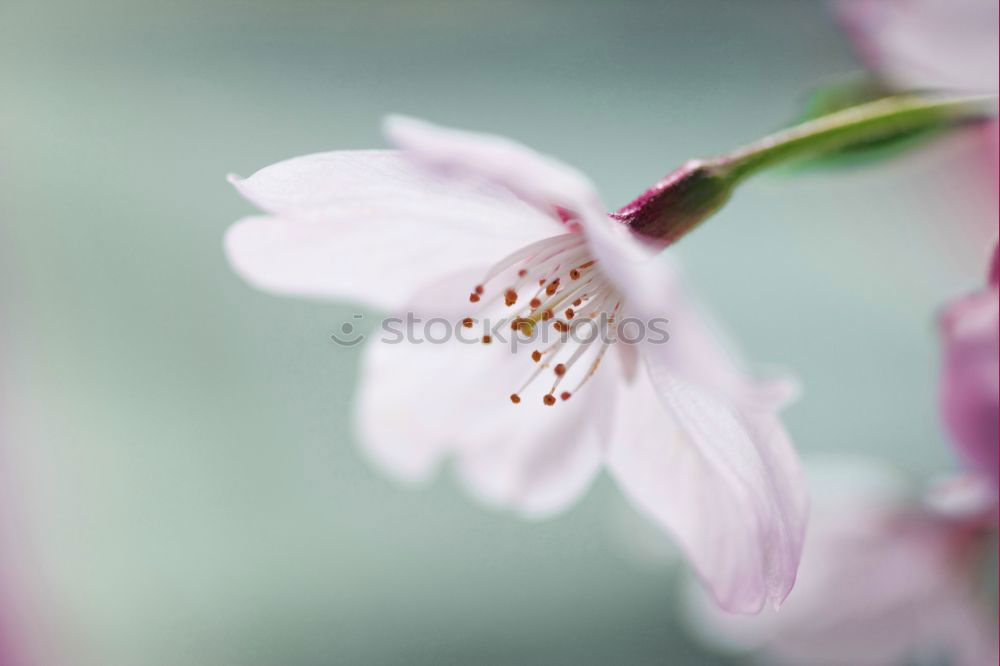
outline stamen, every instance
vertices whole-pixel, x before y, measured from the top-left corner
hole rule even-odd
[[[596,358],[592,363],[586,374],[576,387],[573,390],[574,393],[579,391],[581,387],[585,385],[588,380],[595,374],[610,344],[609,342],[604,342],[601,347]]]
[[[591,347],[589,344],[580,344],[566,361],[557,365],[555,371],[557,378],[549,392],[554,394],[554,392],[564,378],[566,374]],[[559,366],[563,366],[563,371],[559,373]],[[574,391],[579,389],[579,385],[578,387]]]
[[[567,289],[557,293],[550,299],[541,306],[548,310],[553,310],[560,307],[570,299],[575,297],[584,289],[592,283],[592,278],[575,286],[571,289]]]
[[[529,259],[543,253],[547,250],[556,248],[560,252],[584,243],[583,238],[575,238],[576,234],[560,234],[562,235],[547,238],[525,246],[505,257],[492,267],[483,279],[483,283],[487,283],[505,270],[524,260]]]
[[[601,273],[582,234],[568,233],[542,240],[519,249],[492,266],[480,283],[475,285],[469,295],[470,302],[477,303],[478,319],[471,316],[461,319],[462,327],[471,328],[488,313],[499,312],[501,298],[505,307],[512,308],[506,316],[515,335],[531,336],[539,322],[552,322],[553,329],[561,334],[548,348],[531,351],[530,356],[535,367],[521,388],[508,396],[512,404],[519,404],[526,389],[545,371],[551,368],[555,376],[551,388],[541,397],[547,407],[567,400],[586,383],[596,371],[610,343],[572,340],[566,335],[575,319],[605,315],[613,326],[617,326],[616,315],[621,302],[620,296]],[[572,392],[559,390],[560,383],[569,376],[580,377],[570,371],[591,348],[597,351],[578,385]],[[494,287],[489,295],[485,295],[486,286],[501,275],[507,275],[509,280],[500,290]],[[562,347],[567,344],[574,346],[570,354],[561,362],[555,363]],[[487,330],[480,338],[483,344],[491,344],[494,340]]]
[[[532,357],[537,363],[541,360],[543,356],[549,355],[554,358],[563,344],[560,340],[541,352],[537,351],[533,352]],[[548,363],[540,363],[522,385],[517,392],[518,394],[523,393],[526,388],[548,367]]]
[[[511,328],[517,331],[526,337],[531,335],[534,323],[531,319],[523,318],[517,318],[512,321]]]
[[[508,288],[508,292],[513,292],[515,296],[522,286],[528,281],[532,281],[540,276],[540,287],[531,300],[537,299],[545,289],[545,283],[552,280],[558,283],[559,272],[563,266],[572,264],[587,256],[586,248],[581,249],[578,243],[567,251],[563,248],[557,249],[525,270],[527,276],[522,276],[514,285]],[[505,300],[508,306],[512,305],[511,301],[517,302],[506,293]],[[528,315],[530,311],[523,311],[521,315]],[[535,310],[539,306],[532,306],[531,310]]]
[[[604,286],[595,293],[589,304],[588,308],[590,311],[588,315],[591,319],[596,318],[602,310],[612,294],[614,290],[609,286]]]

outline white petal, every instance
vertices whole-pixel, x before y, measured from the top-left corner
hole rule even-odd
[[[454,449],[457,428],[445,411],[452,401],[445,393],[445,387],[434,379],[451,373],[455,358],[431,346],[403,343],[397,346],[376,340],[368,343],[362,357],[355,415],[356,433],[365,451],[376,465],[391,475],[407,482],[423,482],[432,475],[443,458]]]
[[[300,157],[265,168],[248,179],[232,181],[245,196],[275,216],[246,218],[229,229],[225,241],[226,254],[236,271],[259,288],[280,293],[315,297],[359,299],[387,309],[401,305],[419,284],[462,268],[489,264],[522,245],[563,230],[562,226],[501,189],[475,186],[424,172],[392,151],[347,151]]]
[[[245,197],[266,212],[277,214],[307,215],[384,205],[392,209],[445,209],[483,206],[487,208],[507,207],[515,217],[524,214],[525,204],[504,189],[484,182],[475,183],[460,182],[421,167],[396,150],[345,150],[311,154],[288,159],[263,168],[246,179],[231,174],[228,179]]]
[[[486,181],[500,185],[521,198],[550,213],[557,206],[572,211],[588,208],[599,211],[603,209],[592,183],[579,171],[553,158],[539,153],[519,143],[503,137],[440,127],[417,119],[401,116],[389,116],[384,123],[384,132],[391,142],[421,163],[447,173],[463,176],[475,175]]]
[[[570,506],[590,485],[601,466],[602,458],[600,431],[608,429],[599,421],[609,415],[600,413],[596,420],[589,417],[599,406],[595,402],[596,391],[577,396],[570,415],[554,414],[554,410],[568,407],[569,403],[560,403],[552,407],[544,406],[537,397],[535,403],[524,405],[533,415],[510,417],[495,425],[499,432],[481,432],[480,437],[489,439],[462,452],[456,461],[458,475],[464,486],[486,503],[500,508],[511,507],[526,517],[539,518],[551,516]]]
[[[458,328],[472,344],[453,342],[442,344],[371,341],[364,354],[356,413],[358,434],[364,448],[378,466],[406,481],[423,481],[430,477],[443,459],[453,455],[460,480],[477,497],[490,505],[507,508],[528,516],[546,516],[566,508],[589,486],[601,464],[601,442],[606,440],[613,411],[607,408],[617,372],[613,364],[597,375],[579,395],[550,407],[541,402],[552,376],[541,377],[523,396],[521,404],[513,405],[509,398],[536,367],[529,357],[533,347],[518,347],[515,351],[496,340],[490,346],[477,342],[480,331]]]
[[[740,412],[710,394],[680,381],[648,359],[650,375],[640,372],[632,388],[619,400],[621,425],[610,451],[609,468],[626,495],[647,515],[676,537],[698,574],[722,607],[733,612],[756,613],[768,602],[777,605],[785,598],[794,583],[804,532],[806,509],[804,490],[795,455],[779,422],[767,410]]]

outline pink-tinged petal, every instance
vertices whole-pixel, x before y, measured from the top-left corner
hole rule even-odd
[[[944,353],[940,392],[942,415],[953,442],[961,455],[972,468],[996,481],[998,476],[998,421],[1000,417],[1000,355],[1000,305],[997,291],[991,287],[980,292],[963,297],[950,305],[941,316],[940,325],[944,346]]]
[[[313,297],[358,299],[390,310],[405,301],[417,286],[444,274],[473,266],[487,265],[520,246],[564,230],[561,225],[504,191],[469,184],[426,173],[392,151],[328,153],[297,158],[265,168],[249,178],[233,181],[244,196],[275,215],[246,218],[229,229],[225,239],[226,254],[236,271],[255,286],[272,292]]]
[[[670,319],[668,342],[655,348],[655,353],[661,366],[687,381],[737,404],[763,411],[777,412],[798,397],[801,388],[796,380],[778,369],[769,368],[768,378],[754,378],[750,370],[743,362],[737,346],[724,335],[724,330],[705,309],[686,293],[680,280],[675,279],[676,287],[668,307],[664,308]],[[649,313],[640,313],[644,317],[649,317]]]
[[[704,595],[691,595],[694,628],[709,641],[735,650],[758,649],[769,663],[790,664],[889,666],[951,656],[951,663],[978,666],[996,662],[996,638],[991,633],[985,608],[978,608],[971,572],[962,569],[973,560],[964,556],[961,549],[970,545],[965,526],[921,513],[911,505],[903,483],[893,471],[859,460],[831,459],[808,465],[814,508],[797,586],[782,609],[747,618],[723,614],[704,601]]]
[[[839,0],[837,6],[852,36],[868,65],[894,87],[902,89],[941,89],[985,93],[996,92],[998,75],[998,6],[996,2],[983,0]]]
[[[778,410],[798,395],[798,384],[791,379],[780,376],[768,381],[748,382],[749,374],[730,344],[721,334],[721,330],[687,293],[680,275],[666,255],[656,248],[640,241],[626,231],[624,226],[604,216],[584,216],[581,220],[583,230],[602,271],[615,285],[624,298],[627,315],[639,319],[648,325],[653,319],[667,319],[668,342],[656,346],[656,352],[664,367],[669,367],[672,374],[712,392],[721,394],[737,402],[761,409]]]
[[[626,434],[615,437],[610,465],[624,492],[659,524],[674,534],[721,605],[735,612],[756,613],[767,602],[779,604],[793,585],[804,532],[807,509],[805,488],[793,449],[773,412],[794,396],[795,386],[786,381],[752,382],[685,296],[676,273],[663,256],[653,256],[649,247],[634,239],[606,218],[585,215],[580,222],[601,267],[625,298],[629,314],[647,322],[658,316],[667,317],[670,339],[662,344],[645,343],[640,349],[649,369],[649,378],[641,372],[624,403],[622,421]]]
[[[537,379],[518,405],[509,400],[536,367],[530,356],[533,346],[519,346],[514,351],[497,336],[489,346],[479,342],[482,330],[456,327],[469,344],[455,341],[437,344],[372,340],[364,352],[356,410],[357,434],[365,451],[381,469],[405,481],[418,482],[428,479],[446,458],[453,458],[459,479],[473,495],[486,503],[533,517],[547,516],[565,509],[589,486],[601,465],[601,442],[607,441],[613,410],[607,408],[617,375],[616,367],[604,368],[579,395],[547,407],[541,400],[553,378],[551,372]],[[437,286],[420,292],[406,310],[424,310],[426,301],[451,300],[447,291],[438,291],[456,280],[444,280]],[[427,330],[418,325],[415,330],[423,337]]]
[[[558,216],[558,209],[576,212],[584,208],[599,211],[604,210],[592,184],[581,172],[553,158],[539,153],[517,142],[499,136],[446,128],[405,116],[389,116],[384,123],[384,131],[388,140],[418,162],[441,172],[465,178],[476,178],[499,185],[551,215]]]
[[[719,605],[731,612],[757,613],[767,604],[780,605],[794,584],[803,537],[807,509],[804,488],[794,452],[781,425],[768,410],[737,411],[714,396],[678,379],[647,354],[648,374],[641,372],[619,401],[620,425],[609,451],[609,469],[623,491],[641,511],[676,538],[703,582],[712,592]]]

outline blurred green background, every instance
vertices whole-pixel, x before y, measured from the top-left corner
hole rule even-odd
[[[575,164],[592,176],[611,205],[620,205],[686,158],[720,152],[779,127],[795,114],[809,88],[859,66],[824,3],[804,0],[700,0],[652,2],[159,0],[1,1],[0,6],[0,268],[2,584],[5,630],[47,666],[402,664],[724,664],[733,659],[713,654],[690,639],[678,610],[676,572],[637,561],[624,505],[605,478],[568,514],[539,524],[484,510],[459,492],[447,474],[425,490],[399,488],[364,463],[352,438],[350,408],[359,352],[333,346],[328,335],[358,311],[353,304],[288,301],[255,292],[228,270],[220,247],[224,229],[251,209],[222,179],[309,151],[380,146],[379,117],[394,110],[457,126],[506,134]],[[977,222],[973,211],[985,202],[974,179],[949,178],[967,168],[975,142],[964,136],[879,168],[756,179],[717,217],[675,249],[700,293],[755,361],[794,368],[806,390],[786,419],[801,451],[857,451],[886,458],[918,479],[951,468],[934,410],[937,351],[931,316],[944,297],[977,282],[994,221]]]

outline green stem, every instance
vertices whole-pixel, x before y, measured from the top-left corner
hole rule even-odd
[[[842,149],[925,129],[938,128],[987,117],[994,112],[995,97],[947,98],[906,95],[885,98],[832,113],[775,133],[720,157],[690,161],[674,171],[612,216],[627,225],[632,232],[651,241],[668,245],[676,241],[725,205],[739,183],[762,169],[792,160],[827,155]]]
[[[708,163],[733,184],[763,169],[779,163],[832,152],[850,145],[879,139],[943,122],[959,122],[983,117],[990,112],[990,106],[996,102],[993,97],[940,98],[906,95],[885,98],[830,114],[772,134]]]

